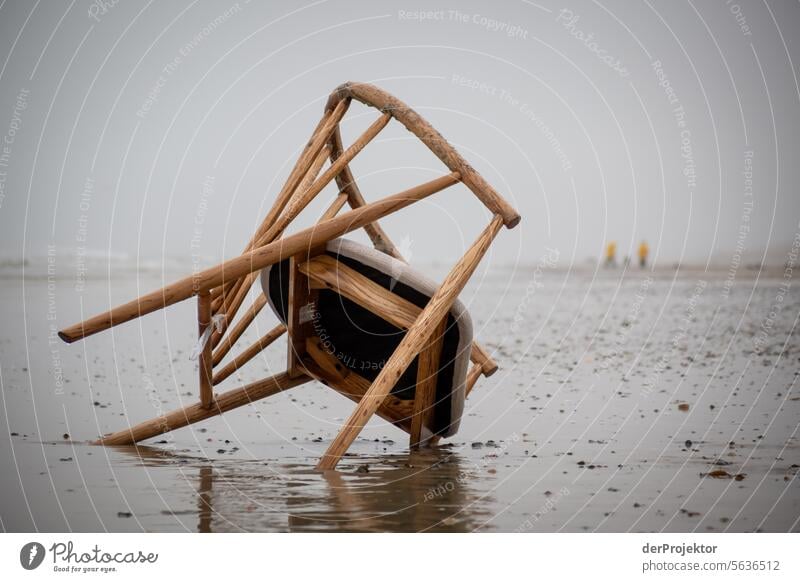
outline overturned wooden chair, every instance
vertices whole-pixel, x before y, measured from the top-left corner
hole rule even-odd
[[[70,343],[197,295],[199,335],[199,402],[101,438],[97,444],[115,445],[132,444],[217,415],[315,379],[358,403],[355,409],[318,464],[319,469],[333,469],[371,417],[376,414],[410,434],[410,447],[424,446],[457,431],[465,397],[481,375],[490,376],[498,366],[480,345],[472,340],[470,317],[457,298],[503,224],[510,229],[521,220],[517,212],[475,171],[431,125],[401,101],[370,84],[345,83],[332,92],[323,115],[266,217],[241,255],[58,332],[63,340]],[[460,181],[494,214],[492,220],[438,287],[413,272],[377,221]],[[442,161],[450,173],[371,204],[364,200],[348,164],[393,118],[403,124]],[[286,332],[288,340],[287,371],[217,395],[213,389]],[[353,99],[377,109],[381,115],[351,146],[344,150],[339,125]],[[316,225],[290,235],[284,231],[317,194],[335,179],[339,193]],[[222,362],[257,315],[268,303],[281,323],[227,363]],[[339,238],[361,227],[366,231],[375,249]],[[249,291],[260,276],[263,293],[236,318]],[[353,209],[339,215],[345,203]]]

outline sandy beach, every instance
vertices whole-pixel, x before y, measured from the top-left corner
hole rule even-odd
[[[468,400],[460,432],[437,449],[408,453],[406,434],[381,420],[372,420],[336,473],[321,475],[312,469],[352,408],[350,401],[313,382],[225,415],[147,442],[141,447],[105,448],[86,444],[94,437],[196,401],[196,363],[192,361],[194,302],[187,302],[72,346],[59,342],[52,331],[161,285],[161,274],[119,273],[111,286],[105,279],[88,279],[78,294],[73,278],[4,275],[0,282],[0,385],[2,392],[0,455],[0,526],[3,531],[596,531],[605,532],[800,531],[800,463],[797,317],[800,312],[800,295],[783,279],[783,270],[760,271],[740,269],[732,282],[725,270],[686,269],[662,271],[508,268],[490,264],[461,295],[472,313],[477,335],[492,350],[502,369],[480,383]],[[224,389],[280,371],[286,360],[281,341],[224,383]],[[244,346],[275,324],[274,315],[264,312],[240,343]]]

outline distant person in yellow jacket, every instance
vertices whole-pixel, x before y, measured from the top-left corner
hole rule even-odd
[[[608,267],[616,266],[616,250],[617,246],[615,241],[611,241],[607,244],[606,251],[605,266]]]
[[[649,247],[646,241],[643,240],[640,244],[638,250],[639,263],[641,268],[646,268],[647,260],[649,252]]]

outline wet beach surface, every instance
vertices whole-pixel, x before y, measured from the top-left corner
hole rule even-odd
[[[9,531],[800,531],[800,387],[800,345],[796,330],[800,297],[795,287],[785,285],[781,269],[758,273],[741,268],[731,286],[726,271],[683,270],[675,271],[508,270],[496,266],[482,272],[461,297],[470,309],[479,341],[495,352],[501,370],[481,380],[468,400],[460,432],[437,449],[408,453],[406,434],[380,420],[371,422],[335,472],[320,475],[312,468],[354,406],[349,400],[314,382],[134,447],[104,448],[87,444],[92,438],[197,401],[196,364],[188,358],[195,341],[195,303],[191,301],[69,346],[51,336],[56,329],[161,285],[160,276],[119,276],[111,288],[104,280],[90,280],[79,294],[70,279],[0,277],[0,382],[2,401],[0,452],[0,528]],[[286,359],[281,340],[219,387],[220,391],[281,371]],[[265,310],[238,345],[246,346],[275,325],[274,316]]]

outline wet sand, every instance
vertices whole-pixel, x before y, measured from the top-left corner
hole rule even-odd
[[[0,456],[0,528],[11,531],[800,531],[800,389],[797,385],[800,355],[796,326],[800,305],[797,288],[784,288],[781,269],[759,273],[741,268],[730,287],[726,271],[610,271],[490,268],[464,292],[480,340],[494,351],[502,370],[479,383],[468,401],[460,432],[437,449],[409,454],[405,434],[381,420],[371,422],[334,474],[321,475],[312,468],[352,408],[351,402],[315,382],[133,448],[102,448],[85,444],[92,438],[196,400],[196,364],[187,358],[194,343],[194,301],[69,346],[51,337],[51,331],[160,285],[160,277],[120,275],[111,289],[104,280],[90,280],[79,294],[72,279],[0,277],[0,381],[2,389]],[[280,342],[220,387],[232,387],[282,370],[285,358]],[[263,313],[240,345],[246,345],[275,324],[273,314]]]

